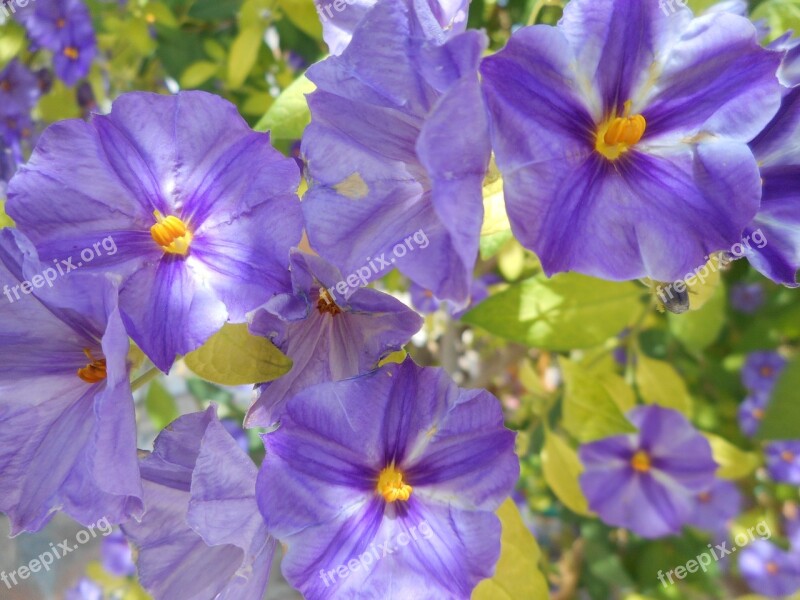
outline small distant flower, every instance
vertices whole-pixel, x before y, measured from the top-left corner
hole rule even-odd
[[[468,599],[475,584],[491,575],[500,551],[500,523],[493,513],[512,491],[520,470],[514,450],[514,434],[505,428],[499,401],[486,391],[459,389],[441,369],[417,367],[410,359],[360,377],[310,388],[290,399],[278,430],[263,436],[267,454],[257,481],[258,502],[271,533],[288,547],[281,566],[286,579],[310,600],[350,598]]]
[[[101,557],[104,570],[113,575],[120,577],[127,577],[135,575],[136,569],[131,548],[125,535],[119,531],[115,531],[103,539],[101,546]]]
[[[784,512],[786,534],[794,551],[800,553],[800,506],[796,503],[788,504]]]
[[[329,2],[325,0],[314,0],[323,28],[323,36],[332,55],[340,55],[350,42],[354,32],[378,0],[348,0],[346,5]],[[466,27],[468,8],[470,0],[427,0],[427,6],[421,3],[419,9],[428,11],[419,17],[425,27],[427,35],[435,39],[464,31]]]
[[[447,39],[427,40],[424,3],[417,0],[379,0],[366,16],[341,56],[333,56],[309,68],[307,75],[318,87],[308,98],[313,120],[303,136],[302,149],[307,165],[309,188],[302,203],[310,244],[321,255],[345,273],[356,273],[370,260],[384,260],[420,286],[431,291],[437,298],[451,300],[462,307],[468,302],[483,218],[482,185],[491,155],[487,116],[480,91],[477,68],[488,41],[481,31],[468,31]],[[426,235],[427,245],[407,252],[404,246],[419,231]]]
[[[120,311],[129,334],[160,370],[168,371],[176,357],[198,348],[227,321],[245,323],[246,314],[289,287],[288,250],[301,240],[302,216],[296,191],[301,177],[295,163],[272,148],[268,135],[254,132],[229,102],[205,92],[184,92],[174,96],[139,93],[124,94],[115,101],[110,115],[93,115],[89,122],[70,120],[57,123],[43,133],[32,156],[9,184],[7,212],[37,247],[44,261],[73,257],[83,271],[117,272],[123,279],[120,295]],[[80,258],[81,251],[95,247],[101,242],[112,242],[115,250],[92,255],[91,262]]]
[[[87,578],[82,578],[75,586],[67,591],[65,596],[65,600],[103,600],[103,591],[101,587],[93,581]]]
[[[441,301],[434,296],[433,292],[418,285],[412,282],[409,289],[412,305],[420,312],[424,314],[428,314],[436,312],[443,305],[449,314],[455,319],[459,319],[465,313],[475,307],[489,296],[489,286],[499,282],[497,277],[491,274],[473,280],[471,284],[470,297],[469,303],[467,307],[459,309],[451,302],[447,300]]]
[[[739,557],[739,565],[741,573],[750,588],[757,593],[772,598],[785,598],[800,590],[800,555],[786,552],[771,542],[763,540],[756,540],[741,550]]]
[[[485,93],[493,121],[492,132],[497,164],[502,174],[507,208],[515,236],[538,255],[547,274],[574,271],[614,280],[650,277],[660,282],[681,279],[707,261],[707,256],[741,241],[741,233],[757,213],[762,192],[758,164],[747,144],[776,115],[782,91],[776,76],[781,54],[761,48],[752,22],[741,16],[721,11],[693,19],[689,9],[666,15],[659,0],[570,0],[557,27],[537,26],[517,29],[504,49],[486,58],[481,65]]]
[[[687,524],[715,533],[724,532],[729,528],[731,521],[741,513],[743,501],[743,496],[738,487],[729,481],[718,479],[710,489],[695,496],[695,504],[694,509],[687,520]]]
[[[745,399],[739,408],[738,415],[738,419],[741,430],[746,436],[751,437],[755,435],[760,427],[770,401],[770,396],[769,392],[763,391],[755,391]]]
[[[27,117],[35,105],[40,95],[37,77],[21,63],[18,59],[14,59],[0,71],[0,119]]]
[[[738,283],[731,287],[730,298],[732,307],[737,311],[746,314],[752,314],[756,312],[763,306],[766,299],[766,295],[763,285],[759,283]]]
[[[12,535],[41,529],[59,509],[86,526],[106,517],[113,524],[142,513],[142,491],[138,471],[134,406],[129,380],[128,341],[117,306],[117,285],[104,276],[71,274],[50,288],[45,281],[55,281],[59,273],[48,263],[39,263],[31,244],[15,229],[0,230],[0,286],[5,297],[0,297],[0,430],[0,510],[10,518]],[[25,287],[24,281],[38,282],[39,288]]]
[[[742,369],[741,376],[744,387],[753,392],[771,392],[778,378],[786,365],[787,360],[775,351],[758,351],[749,354]]]
[[[777,482],[786,483],[800,487],[800,441],[787,441],[785,442],[776,442],[768,444],[765,450],[767,468],[772,479]]]
[[[393,297],[369,288],[358,289],[345,298],[336,295],[335,286],[343,280],[341,273],[321,258],[303,253],[295,249],[290,253],[293,293],[277,295],[250,316],[252,333],[269,337],[293,362],[291,370],[277,380],[262,385],[247,418],[247,426],[268,426],[279,418],[287,400],[305,388],[319,383],[341,380],[365,373],[377,367],[379,361],[393,352],[401,349],[422,326],[422,318]]]
[[[638,433],[616,436],[583,445],[580,450],[580,458],[585,468],[580,481],[591,508],[609,525],[628,528],[642,537],[656,538],[678,533],[691,517],[698,495],[709,491],[713,486],[718,465],[714,460],[709,442],[679,412],[657,406],[642,406],[628,412],[628,419],[639,429]]]
[[[255,499],[256,467],[225,429],[216,416],[216,407],[212,405],[207,411],[181,416],[158,436],[153,452],[141,460],[146,511],[140,522],[132,520],[121,527],[136,548],[139,581],[157,600],[263,600],[277,543],[267,533]]]

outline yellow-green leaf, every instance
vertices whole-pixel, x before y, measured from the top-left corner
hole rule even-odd
[[[255,65],[258,57],[258,53],[262,43],[263,27],[256,25],[242,29],[232,45],[228,62],[228,84],[230,88],[236,89],[242,86]]]
[[[669,314],[668,318],[670,330],[682,343],[688,350],[698,353],[714,343],[719,336],[725,324],[726,314],[727,293],[724,285],[720,284],[711,288],[707,285],[702,289],[704,294],[710,289],[714,291],[709,298],[703,297],[702,305],[695,310],[695,297],[690,295],[691,310],[683,314]]]
[[[274,380],[291,370],[292,361],[277,349],[268,339],[250,334],[246,324],[226,324],[222,329],[208,340],[205,345],[185,357],[185,362],[188,368],[200,377],[217,384],[231,386],[260,383]]]
[[[147,395],[145,399],[145,405],[146,411],[157,431],[164,428],[181,415],[176,405],[174,398],[158,380],[154,380],[150,384]]]
[[[560,437],[548,431],[542,453],[542,467],[545,480],[554,493],[563,504],[578,515],[591,515],[588,504],[579,484],[579,478],[584,469],[576,452]]]
[[[692,415],[692,400],[686,385],[679,373],[668,363],[652,359],[639,352],[636,357],[636,383],[642,399],[649,404],[654,404],[679,411],[688,417]]]
[[[0,228],[9,227],[14,227],[15,225],[14,221],[6,214],[4,209],[5,203],[5,198],[0,199]]]
[[[501,554],[497,564],[494,577],[481,581],[472,593],[472,600],[545,600],[550,597],[548,585],[540,567],[541,551],[535,539],[523,521],[518,509],[512,500],[508,499],[497,512],[502,524],[501,545]]]
[[[542,349],[563,351],[598,346],[621,331],[641,313],[642,288],[630,282],[611,282],[573,273],[564,273],[549,279],[541,275],[512,285],[482,302],[462,318],[463,322],[479,326],[500,337]]]
[[[306,126],[310,123],[311,117],[305,95],[314,91],[317,87],[303,75],[298,78],[282,92],[255,127],[256,131],[270,131],[273,139],[300,139]]]
[[[313,38],[318,40],[322,40],[322,26],[313,0],[278,0],[278,4],[282,7],[283,11],[292,23],[304,32]],[[345,4],[343,10],[350,10],[349,5]],[[334,20],[337,13],[334,11]]]
[[[152,22],[172,29],[177,28],[179,24],[169,7],[161,2],[149,2],[144,10],[147,22]]]
[[[563,358],[559,361],[566,389],[563,404],[563,427],[578,440],[584,443],[615,435],[636,432],[635,428],[627,419],[622,411],[621,406],[612,396],[609,388],[597,377],[585,372],[583,367]],[[630,402],[629,398],[620,398],[626,405]],[[615,384],[610,384],[612,389]]]
[[[510,222],[506,211],[502,177],[495,163],[493,156],[483,185],[484,219],[481,232],[481,236],[487,236],[511,230]]]
[[[216,75],[219,69],[218,64],[208,61],[199,61],[189,66],[182,75],[180,81],[181,88],[194,88],[198,87]]]
[[[716,475],[722,479],[735,480],[742,479],[749,476],[758,468],[760,461],[758,457],[755,453],[743,451],[723,438],[706,432],[705,435],[711,445],[714,459],[720,466]]]

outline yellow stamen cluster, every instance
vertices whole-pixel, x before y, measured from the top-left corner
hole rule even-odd
[[[341,309],[331,297],[328,291],[323,288],[320,291],[317,306],[318,311],[322,314],[330,314],[331,316],[335,316],[341,313]]]
[[[628,100],[625,104],[624,114],[620,116],[613,115],[598,127],[595,142],[595,149],[601,154],[610,160],[615,160],[634,146],[642,139],[647,127],[647,123],[645,118],[642,114],[630,115],[632,102]]]
[[[66,25],[66,20],[62,18],[60,18],[56,21],[56,25],[58,29],[63,29]]]
[[[631,466],[636,472],[645,473],[650,471],[652,467],[651,458],[646,451],[640,450],[635,453],[631,460]]]
[[[80,53],[76,47],[68,46],[63,50],[63,54],[68,58],[74,61],[78,59],[80,55]]]
[[[781,457],[785,462],[789,463],[793,463],[796,459],[796,455],[792,452],[787,450],[787,451],[782,452]]]
[[[406,501],[410,498],[413,488],[405,482],[402,472],[396,469],[395,465],[392,464],[381,471],[376,488],[378,493],[388,502],[395,502],[399,500]]]
[[[151,235],[154,241],[167,253],[185,256],[188,252],[193,238],[193,234],[181,219],[172,215],[165,217],[158,211],[153,212],[157,223],[150,228]]]
[[[90,362],[84,367],[78,369],[77,374],[80,379],[89,384],[95,384],[107,379],[107,365],[105,359],[93,359],[90,349],[86,348],[84,352]]]
[[[774,576],[778,574],[780,570],[779,566],[775,563],[774,562],[770,562],[765,566],[766,570],[769,574]]]

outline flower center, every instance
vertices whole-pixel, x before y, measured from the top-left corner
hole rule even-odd
[[[766,570],[769,574],[774,576],[775,575],[780,571],[779,566],[774,562],[770,562],[765,566]]]
[[[599,126],[595,141],[595,149],[601,154],[610,160],[615,160],[639,142],[645,133],[647,124],[645,118],[641,114],[630,115],[632,101],[626,101],[624,113],[621,117],[613,116]]]
[[[331,297],[328,291],[322,288],[319,293],[319,298],[317,304],[318,311],[322,314],[330,314],[331,316],[335,316],[341,313],[341,309]]]
[[[756,420],[763,420],[765,413],[763,409],[757,408],[752,410],[752,415]]]
[[[783,460],[788,463],[793,463],[795,460],[796,456],[793,452],[786,450],[788,451],[784,451],[781,455],[782,460]]]
[[[63,50],[63,54],[68,58],[74,61],[78,59],[80,55],[80,53],[78,49],[72,46],[68,46]]]
[[[158,222],[150,228],[151,236],[156,243],[163,248],[166,253],[184,256],[188,253],[193,237],[193,235],[184,222],[179,218],[172,215],[165,217],[158,211],[154,211],[154,216]]]
[[[762,367],[761,366],[760,372],[761,376],[765,378],[769,378],[773,376],[774,372],[774,369],[770,366],[766,365]]]
[[[387,502],[395,502],[399,500],[407,501],[410,498],[413,488],[404,482],[402,471],[397,470],[393,464],[381,471],[376,488],[378,493],[382,495]]]
[[[66,20],[63,18],[59,18],[56,22],[56,26],[58,29],[62,29],[64,28],[66,24]]]
[[[0,81],[0,91],[6,92],[10,92],[12,89],[12,84],[7,80],[4,80]]]
[[[640,450],[635,453],[631,460],[631,467],[636,471],[641,473],[645,473],[650,471],[652,466],[651,461],[649,454],[645,451]]]
[[[95,384],[107,379],[107,365],[105,359],[94,359],[89,348],[84,349],[84,353],[90,361],[85,367],[78,369],[77,374],[80,379],[89,384]]]
[[[701,503],[706,504],[710,502],[712,498],[711,493],[709,492],[704,492],[698,495],[698,499]]]

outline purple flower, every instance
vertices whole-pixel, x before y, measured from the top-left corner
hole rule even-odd
[[[674,281],[706,263],[708,254],[740,242],[742,231],[758,210],[761,191],[759,168],[747,144],[773,117],[780,103],[780,86],[776,77],[781,55],[759,47],[754,26],[745,18],[724,12],[692,19],[689,9],[666,15],[657,0],[571,0],[558,26],[525,27],[515,32],[505,49],[483,61],[481,70],[492,119],[493,146],[503,179],[507,208],[515,236],[538,255],[547,274],[572,270],[612,280],[625,280],[648,276],[660,281]]]
[[[247,433],[242,428],[239,421],[237,421],[230,419],[225,419],[220,421],[225,429],[234,439],[243,452],[249,453],[249,439]]]
[[[800,267],[800,192],[800,151],[796,142],[800,132],[800,87],[786,87],[779,113],[752,142],[751,147],[760,165],[763,182],[763,192],[761,209],[744,234],[761,242],[750,246],[746,255],[751,264],[760,272],[777,283],[796,288],[800,285],[797,274]],[[800,41],[794,40],[777,46],[788,51],[780,72],[783,82],[794,85],[800,83]]]
[[[785,552],[773,543],[763,540],[756,540],[743,549],[739,556],[739,565],[741,573],[750,588],[757,593],[769,597],[779,598],[788,597],[800,589],[800,555]]]
[[[157,437],[154,452],[141,461],[146,510],[141,522],[129,521],[122,529],[136,547],[139,579],[156,600],[232,599],[241,600],[260,600],[264,597],[276,544],[267,534],[255,497],[256,467],[217,419],[216,407],[212,405],[207,411],[182,416]]]
[[[347,297],[337,296],[336,286],[343,281],[341,274],[322,259],[293,249],[290,260],[292,273],[293,293],[275,296],[251,316],[251,332],[270,338],[293,362],[292,369],[278,380],[262,385],[246,419],[247,427],[268,426],[279,418],[287,400],[305,388],[319,383],[336,381],[362,374],[375,368],[381,359],[402,347],[422,327],[422,318],[393,297],[368,288],[358,289]]]
[[[85,270],[114,271],[123,277],[120,299],[121,314],[129,334],[158,367],[167,372],[175,358],[199,347],[227,321],[244,323],[247,313],[288,288],[288,250],[300,241],[302,223],[296,190],[301,178],[295,163],[271,148],[268,135],[253,132],[228,101],[203,92],[185,92],[175,96],[135,93],[121,95],[109,116],[93,115],[90,121],[68,120],[52,126],[44,132],[31,158],[9,184],[8,213],[36,245],[44,260],[64,260],[70,257]]]
[[[53,64],[56,75],[69,85],[73,85],[81,78],[86,76],[89,72],[91,64],[96,54],[96,41],[90,13],[83,0],[37,0],[18,10],[18,18],[25,27],[34,46],[44,48],[53,52]]]
[[[737,311],[746,314],[752,314],[758,311],[764,304],[766,297],[764,288],[761,283],[737,283],[732,286],[730,294],[730,299],[732,307]]]
[[[26,140],[32,140],[34,133],[34,126],[29,114],[21,114],[17,116],[8,116],[4,118],[0,117],[0,146],[5,146],[10,149],[14,162],[18,164],[24,162],[22,146],[22,142]]]
[[[786,535],[794,551],[800,552],[800,507],[795,503],[787,505],[784,513],[785,517],[785,525]]]
[[[744,387],[753,392],[771,392],[777,380],[787,363],[786,359],[776,352],[772,351],[757,351],[748,355],[742,369],[741,376]]]
[[[514,452],[514,434],[505,428],[499,401],[486,391],[459,389],[441,369],[417,367],[410,359],[357,378],[311,387],[290,400],[277,431],[263,436],[267,454],[256,484],[258,501],[271,533],[289,548],[281,564],[284,576],[310,600],[329,598],[467,598],[478,581],[491,575],[500,550],[500,524],[493,512],[511,492],[519,474],[519,464]]]
[[[18,60],[14,59],[0,71],[0,118],[4,121],[9,118],[18,118],[28,115],[40,96],[37,77]]]
[[[745,399],[738,409],[738,419],[740,428],[745,435],[752,438],[757,432],[761,425],[770,401],[770,394],[766,391],[755,391]]]
[[[102,541],[101,550],[101,555],[103,567],[105,571],[113,575],[121,577],[126,577],[133,576],[137,570],[133,558],[132,551],[125,535],[121,532],[115,531]]]
[[[311,247],[346,273],[356,273],[371,260],[398,270],[439,298],[452,300],[461,306],[467,303],[483,217],[482,183],[490,158],[487,117],[480,93],[477,67],[487,43],[485,35],[474,30],[437,42],[426,40],[423,10],[410,0],[380,0],[366,16],[341,56],[334,56],[310,68],[307,75],[318,87],[308,98],[313,120],[304,135],[302,149],[306,160],[310,188],[302,203]],[[424,236],[427,244],[408,252],[406,248],[416,236]]]
[[[606,524],[630,529],[641,537],[656,538],[678,533],[691,517],[699,494],[709,491],[714,483],[717,465],[713,459],[710,444],[679,412],[657,406],[642,406],[629,411],[628,418],[640,431],[635,434],[616,436],[583,445],[580,450],[580,458],[586,469],[579,481],[591,507]]]
[[[82,578],[75,586],[67,591],[65,596],[65,600],[103,600],[103,589],[93,581],[87,578]]]
[[[79,80],[89,74],[91,66],[96,54],[96,44],[94,30],[90,20],[82,19],[71,19],[63,29],[63,47],[54,53],[53,66],[56,75],[69,86],[76,84]]]
[[[742,509],[743,497],[737,486],[729,481],[717,479],[709,490],[696,495],[694,508],[687,520],[687,524],[716,533],[726,531],[734,518],[739,515]]]
[[[766,459],[766,464],[771,478],[775,481],[800,486],[800,441],[787,441],[783,442],[775,442],[767,445],[765,449]]]
[[[412,282],[409,289],[412,304],[416,309],[422,313],[427,314],[436,312],[443,304],[448,312],[454,319],[459,319],[468,311],[484,300],[489,296],[489,286],[499,282],[498,278],[493,274],[489,274],[479,278],[474,279],[471,284],[469,303],[465,308],[459,309],[451,302],[446,300],[442,301],[435,297],[432,292]]]
[[[348,0],[344,3],[331,0],[314,0],[323,28],[323,36],[332,55],[340,55],[351,41],[354,32],[378,0]],[[419,4],[420,20],[427,35],[433,39],[440,38],[465,31],[470,0],[428,0]]]
[[[129,383],[128,340],[118,311],[116,286],[104,276],[74,274],[60,281],[53,265],[39,263],[31,244],[15,229],[0,230],[0,283],[4,297],[0,297],[0,438],[0,510],[10,517],[12,534],[40,530],[59,509],[86,526],[104,518],[115,524],[142,512],[141,491],[136,453],[136,432],[133,400]]]

